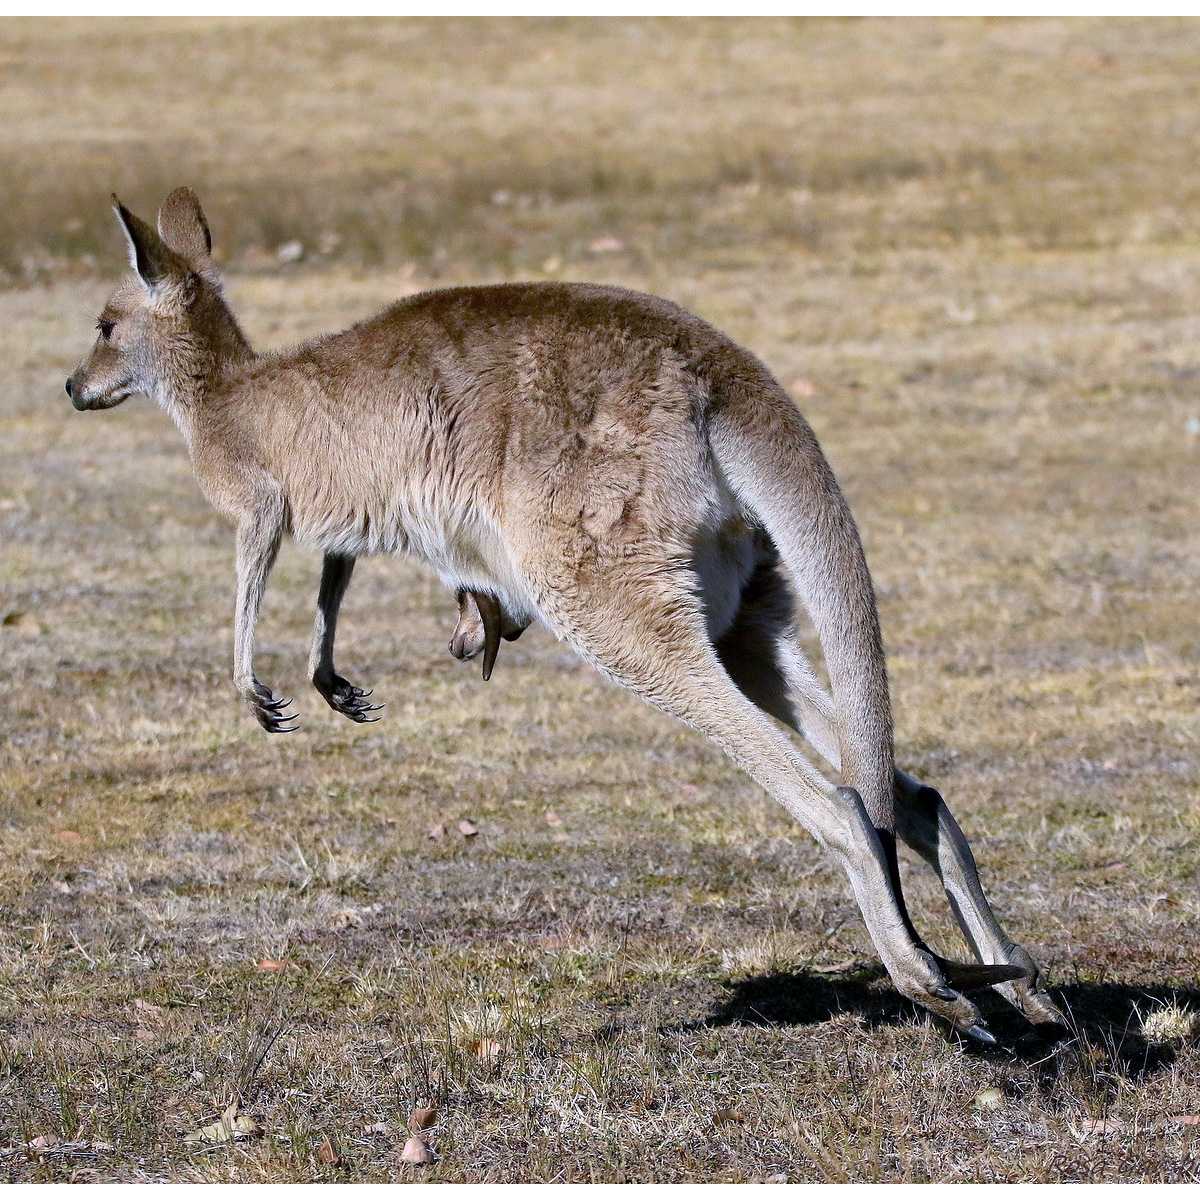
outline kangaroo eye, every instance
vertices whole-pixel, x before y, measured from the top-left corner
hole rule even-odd
[[[97,322],[96,328],[100,333],[103,339],[107,341],[110,337],[115,326],[115,322],[103,319]]]

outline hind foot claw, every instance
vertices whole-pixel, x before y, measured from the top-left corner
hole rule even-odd
[[[942,971],[942,961],[930,952],[921,949],[905,969],[890,972],[897,989],[908,998],[950,1024],[962,1034],[981,1040],[991,1036],[983,1022],[979,1009],[965,995],[951,987]],[[975,1031],[983,1031],[985,1038],[980,1038]]]
[[[998,1043],[996,1037],[983,1025],[978,1023],[963,1031],[966,1036],[986,1046],[996,1046]]]
[[[1020,946],[1011,942],[1005,947],[1004,957],[1021,973],[1020,977],[996,985],[996,991],[1015,1007],[1035,1026],[1046,1026],[1055,1025],[1067,1029],[1067,1021],[1040,982],[1040,970],[1030,955]]]

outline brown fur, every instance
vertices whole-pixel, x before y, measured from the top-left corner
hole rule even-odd
[[[253,354],[223,299],[204,217],[193,194],[181,188],[163,205],[158,233],[117,205],[136,276],[119,287],[105,312],[105,331],[68,386],[77,408],[106,408],[136,390],[154,394],[183,432],[203,494],[237,525],[238,567],[234,681],[266,730],[294,729],[286,704],[253,676],[253,628],[279,540],[286,534],[326,555],[311,666],[314,683],[334,708],[359,721],[378,708],[332,669],[337,607],[360,554],[409,553],[429,563],[453,590],[474,596],[481,623],[516,631],[538,619],[606,674],[710,737],[807,827],[844,867],[880,954],[899,989],[970,1034],[990,1041],[974,1004],[953,988],[996,984],[1035,1021],[1057,1019],[1028,955],[1005,937],[983,896],[969,849],[939,795],[894,770],[886,670],[871,583],[853,519],[809,426],[764,366],[720,332],[666,300],[593,284],[538,283],[446,289],[412,297],[353,327],[280,353]],[[948,964],[921,943],[904,906],[894,849],[898,833],[932,861],[982,965]],[[793,629],[790,578],[818,630],[833,690],[827,695],[803,658]],[[839,788],[766,714],[802,732],[843,780]]]

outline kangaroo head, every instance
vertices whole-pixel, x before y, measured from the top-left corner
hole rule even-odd
[[[157,230],[136,217],[113,195],[113,210],[126,240],[131,271],[108,299],[97,321],[98,336],[88,355],[66,382],[66,391],[77,410],[110,409],[137,392],[152,395],[164,404],[182,400],[225,359],[249,354],[248,346],[222,296],[220,277],[211,258],[211,234],[195,193],[186,187],[174,190],[159,210]]]

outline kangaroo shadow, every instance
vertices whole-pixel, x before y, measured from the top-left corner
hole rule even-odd
[[[1041,1083],[1050,1085],[1066,1072],[1084,1070],[1097,1081],[1103,1076],[1138,1081],[1169,1067],[1178,1054],[1174,1044],[1148,1040],[1143,1031],[1142,1018],[1169,1003],[1200,1011],[1200,989],[1174,987],[1163,983],[1135,986],[1110,983],[1075,983],[1049,989],[1067,1017],[1068,1027],[1032,1028],[1016,1010],[992,991],[971,993],[1000,1043],[994,1050],[964,1041],[965,1052],[975,1055],[1002,1055],[1027,1062]],[[774,973],[754,976],[723,985],[725,992],[706,1017],[673,1027],[679,1030],[737,1025],[788,1026],[817,1024],[851,1012],[869,1028],[910,1024],[920,1010],[889,987],[876,985],[885,976],[881,967],[874,965],[834,977],[805,972]]]

